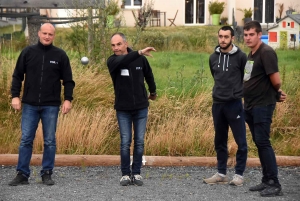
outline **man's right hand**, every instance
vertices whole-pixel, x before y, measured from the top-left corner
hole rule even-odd
[[[147,56],[153,57],[152,56],[150,52],[152,51],[156,51],[154,47],[147,47],[141,50],[142,55]]]
[[[21,110],[21,102],[19,97],[14,97],[13,99],[12,97],[12,102],[11,103],[12,107],[16,110]]]

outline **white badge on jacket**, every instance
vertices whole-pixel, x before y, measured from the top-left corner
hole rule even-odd
[[[121,76],[129,76],[129,72],[128,69],[121,69]]]

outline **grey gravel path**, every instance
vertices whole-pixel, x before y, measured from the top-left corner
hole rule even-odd
[[[228,185],[208,185],[203,183],[202,179],[212,175],[216,172],[216,168],[198,167],[152,167],[146,166],[142,168],[142,175],[144,178],[144,185],[140,187],[131,185],[124,187],[119,185],[120,171],[120,167],[55,167],[53,178],[56,183],[54,186],[46,186],[42,184],[39,174],[40,167],[31,167],[33,172],[29,181],[30,185],[25,185],[13,187],[6,185],[15,175],[15,167],[9,166],[2,166],[0,169],[0,201],[28,200],[33,201],[53,200],[58,201],[72,200],[76,201],[93,200],[132,200],[136,201],[143,200],[167,201],[178,200],[189,200],[231,201],[235,200],[240,201],[254,201],[258,200],[283,201],[300,201],[300,167],[279,167],[279,176],[283,189],[284,195],[270,198],[263,198],[258,195],[260,193],[247,191],[249,187],[260,182],[261,172],[261,168],[248,168],[244,174],[245,180],[244,186],[240,187],[236,187]],[[234,170],[230,168],[228,174],[232,178]]]

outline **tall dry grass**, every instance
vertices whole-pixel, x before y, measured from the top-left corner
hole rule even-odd
[[[70,113],[65,115],[59,114],[57,133],[57,154],[119,154],[120,137],[114,109],[113,110],[114,98],[112,82],[106,67],[93,64],[88,67],[80,64],[78,59],[74,55],[71,59],[76,86],[74,92],[73,108]],[[215,156],[214,145],[214,131],[211,113],[211,87],[201,86],[198,91],[193,88],[183,88],[173,89],[181,84],[174,84],[172,89],[164,88],[158,91],[158,97],[156,101],[151,101],[145,141],[145,155],[195,156]],[[299,127],[300,115],[299,65],[295,65],[294,69],[288,69],[291,65],[289,56],[294,54],[293,63],[300,63],[297,52],[290,51],[286,53],[278,52],[279,62],[285,61],[284,68],[280,68],[283,81],[283,90],[288,93],[288,100],[283,103],[278,103],[274,114],[271,135],[272,144],[277,155],[300,155],[300,131]],[[9,50],[0,55],[0,128],[0,153],[17,153],[21,135],[20,126],[21,112],[15,113],[10,106],[10,89],[11,77],[19,52]],[[34,153],[43,153],[42,127],[39,125],[34,143]],[[257,156],[257,150],[253,143],[249,129],[247,129],[247,137],[249,152],[249,157]],[[233,138],[230,132],[228,144],[230,156],[234,156],[237,148]],[[205,40],[203,44],[206,51],[212,52],[213,45],[209,44],[209,40]],[[166,77],[164,70],[154,69],[156,77]],[[172,50],[160,54],[170,57],[176,57],[177,53]],[[178,34],[178,40],[173,45],[179,43],[184,34]],[[183,40],[181,47],[185,47],[189,42]],[[174,70],[171,64],[168,70]],[[179,51],[181,55],[185,51]],[[210,76],[204,79],[212,79]]]

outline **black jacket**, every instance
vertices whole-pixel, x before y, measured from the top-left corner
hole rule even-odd
[[[19,57],[13,74],[11,90],[12,98],[16,97],[20,97],[22,82],[25,78],[22,102],[28,104],[37,106],[41,105],[52,106],[56,106],[61,104],[61,84],[64,84],[64,99],[71,101],[73,100],[73,91],[75,84],[72,78],[72,72],[69,59],[64,51],[52,45],[44,46],[39,40],[38,44],[26,47],[21,53]]]
[[[214,84],[213,91],[212,95],[214,103],[222,103],[237,99],[243,98],[243,80],[245,65],[247,61],[247,57],[245,53],[240,50],[237,46],[233,45],[233,47],[231,51],[227,53],[222,53],[219,46],[216,47],[214,53],[210,55],[209,62],[211,73],[214,79]]]
[[[152,70],[147,60],[144,56],[139,55],[137,51],[133,51],[128,48],[128,54],[118,56],[114,54],[108,58],[107,63],[108,68],[113,82],[115,94],[115,103],[114,108],[117,110],[135,110],[145,108],[149,106],[148,95],[146,90],[144,81],[146,80],[150,93],[156,92],[156,87]]]

